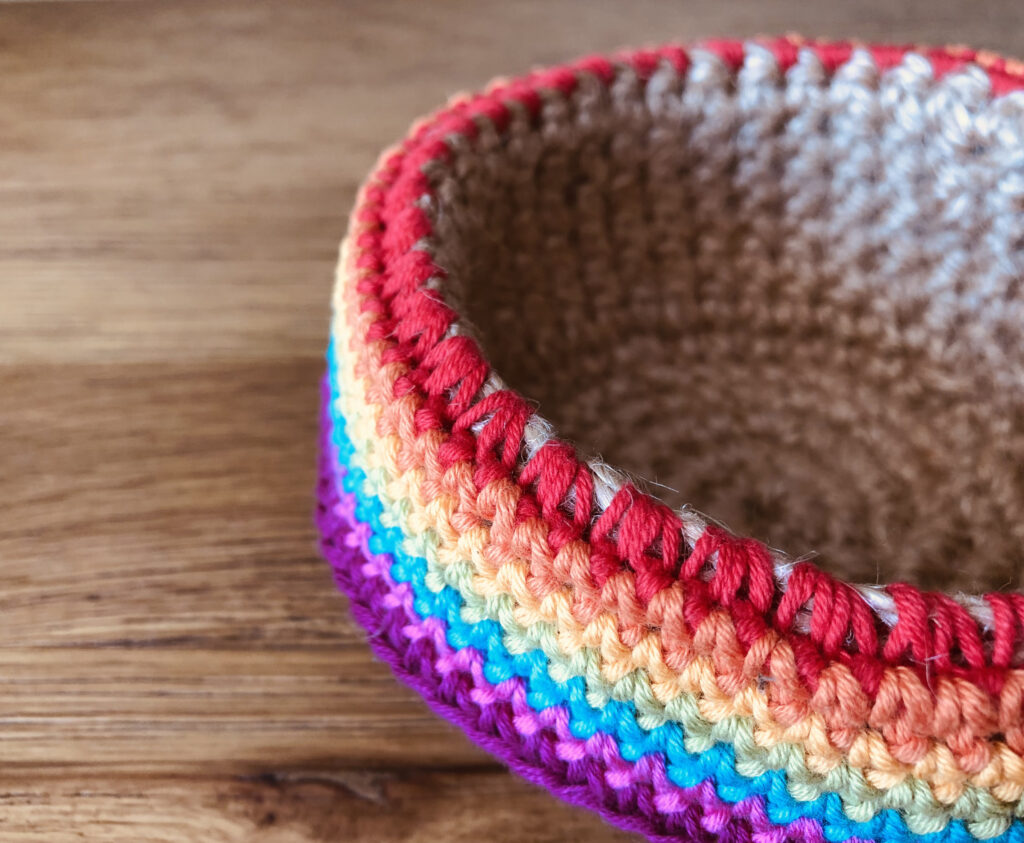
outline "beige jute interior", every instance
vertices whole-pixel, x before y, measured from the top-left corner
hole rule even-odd
[[[581,451],[648,481],[647,489],[675,507],[687,505],[730,527],[859,583],[907,580],[928,588],[974,591],[1020,587],[1024,555],[1024,177],[1020,98],[991,99],[985,75],[976,69],[934,80],[928,62],[913,56],[883,75],[860,53],[830,78],[810,54],[784,75],[767,52],[752,49],[738,74],[701,52],[684,76],[666,65],[646,85],[625,69],[610,88],[585,75],[574,95],[547,94],[539,120],[518,111],[503,134],[482,120],[478,139],[457,139],[454,161],[429,171],[438,191],[430,209],[436,230],[428,246],[445,272],[445,290],[504,381],[537,403],[538,412]]]

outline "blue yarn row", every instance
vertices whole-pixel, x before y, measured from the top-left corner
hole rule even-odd
[[[436,617],[446,624],[446,640],[455,649],[472,647],[484,655],[484,675],[493,685],[517,676],[526,681],[528,703],[537,711],[563,705],[570,712],[570,730],[576,738],[587,739],[600,732],[614,737],[623,758],[632,763],[649,754],[663,757],[669,779],[681,787],[692,787],[711,779],[721,799],[732,804],[756,795],[763,798],[768,818],[781,826],[805,817],[821,823],[826,838],[837,843],[854,838],[915,843],[976,843],[977,839],[960,820],[953,820],[943,830],[921,835],[911,832],[898,812],[887,808],[868,821],[856,822],[845,814],[839,794],[827,793],[811,801],[795,800],[786,788],[786,771],[771,770],[751,779],[737,771],[734,748],[725,742],[698,754],[685,750],[683,725],[672,721],[647,731],[638,724],[635,704],[611,700],[598,710],[587,701],[585,680],[580,676],[561,683],[550,677],[548,656],[539,648],[523,654],[511,654],[504,644],[504,630],[494,619],[468,624],[461,617],[465,603],[459,591],[449,586],[436,593],[426,586],[427,562],[423,558],[407,556],[403,548],[405,537],[400,529],[384,526],[380,519],[383,509],[381,501],[367,491],[365,472],[351,463],[355,449],[345,432],[345,419],[335,408],[339,392],[338,375],[332,340],[327,353],[331,402],[332,439],[340,462],[346,470],[340,485],[357,499],[356,518],[371,526],[370,551],[391,556],[393,580],[410,584],[414,593],[414,610],[422,617]],[[994,843],[1024,843],[1024,826],[1016,820],[1006,832],[989,839]]]

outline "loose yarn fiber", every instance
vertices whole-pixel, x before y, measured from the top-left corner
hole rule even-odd
[[[373,649],[435,709],[529,780],[655,841],[1024,841],[1024,595],[1024,527],[1024,64],[969,50],[811,43],[792,38],[647,50],[544,70],[453,100],[383,156],[362,189],[341,251],[323,396],[318,520],[324,552]]]

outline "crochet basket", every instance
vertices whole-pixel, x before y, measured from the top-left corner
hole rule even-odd
[[[318,518],[324,553],[375,651],[439,713],[526,778],[653,840],[1024,841],[1024,597],[1018,593],[1024,556],[1024,100],[1024,65],[972,50],[814,44],[796,39],[718,42],[595,58],[494,83],[483,93],[456,98],[383,156],[361,191],[341,253],[323,398]]]

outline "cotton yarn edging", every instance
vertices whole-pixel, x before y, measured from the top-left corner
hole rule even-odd
[[[764,65],[779,73],[818,72],[826,84],[849,67],[927,79],[933,87],[983,76],[992,98],[1018,98],[1023,68],[1009,61],[969,51],[811,44],[787,39],[750,45],[722,42],[591,59],[495,85],[483,94],[462,98],[423,123],[381,162],[363,188],[342,250],[324,392],[318,517],[324,552],[377,652],[437,710],[527,778],[654,840],[1023,840],[1024,677],[1018,659],[1024,622],[1024,598],[999,594],[962,600],[901,585],[869,590],[841,582],[808,563],[791,563],[754,541],[737,537],[691,512],[675,512],[606,467],[580,458],[492,369],[448,296],[452,282],[432,258],[445,168],[485,133],[500,136],[515,120],[541,125],[546,110],[586,86],[614,87],[623,78],[643,93],[660,84]]]

